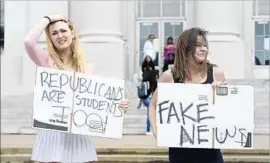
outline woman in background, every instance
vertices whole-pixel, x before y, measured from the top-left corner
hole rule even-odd
[[[142,100],[143,104],[146,106],[147,110],[147,114],[146,131],[146,135],[151,135],[150,130],[150,123],[148,113],[149,115],[149,106],[152,96],[152,95],[155,90],[157,86],[157,80],[156,75],[157,77],[157,71],[155,70],[155,66],[153,61],[151,57],[147,55],[146,55],[144,60],[142,64],[142,86],[145,86],[147,90],[147,94]]]
[[[167,43],[164,48],[164,60],[163,71],[164,73],[167,69],[168,71],[169,65],[172,61],[173,60],[174,62],[174,58],[176,47],[173,41],[173,38],[172,37],[168,37],[167,42]]]

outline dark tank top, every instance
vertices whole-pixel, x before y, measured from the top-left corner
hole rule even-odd
[[[207,72],[207,77],[205,81],[199,84],[212,84],[214,80],[213,75],[213,66],[210,66]],[[184,79],[179,79],[175,78],[173,71],[172,73],[173,77],[174,83],[184,83]],[[172,71],[172,69],[170,70]]]

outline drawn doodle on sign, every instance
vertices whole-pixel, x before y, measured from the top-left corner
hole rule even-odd
[[[198,98],[198,100],[203,100],[208,101],[207,95],[199,95]]]
[[[195,127],[195,125],[192,125],[193,129],[191,135],[189,134],[187,130],[186,130],[184,126],[181,125],[180,128],[180,140],[179,145],[182,146],[183,146],[183,144],[188,142],[193,145],[194,143]]]
[[[180,136],[179,145],[182,146],[183,146],[184,143],[188,143],[192,145],[194,145],[194,143],[196,143],[200,144],[208,142],[209,140],[205,138],[203,138],[203,134],[200,133],[208,133],[209,131],[208,126],[206,125],[201,125],[195,126],[195,124],[192,125],[192,130],[190,131],[191,126],[186,127],[189,128],[189,133],[183,125],[180,126]],[[197,135],[197,139],[195,139],[195,132]]]
[[[241,137],[240,141],[235,141],[236,143],[240,143],[241,145],[242,146],[248,148],[252,146],[252,133],[250,132],[249,131],[246,135],[242,132],[246,132],[246,129],[242,128],[240,128],[239,131],[241,135]]]
[[[89,129],[91,132],[104,133],[105,133],[107,121],[108,120],[108,116],[106,116],[106,121],[105,119],[104,123],[100,115],[93,113],[91,114],[89,114],[87,119],[87,123],[89,127]]]
[[[244,147],[248,147],[246,148],[251,147],[252,147],[252,134],[253,133],[249,132],[247,134],[247,139],[246,143]]]
[[[181,146],[183,143],[187,143],[189,141],[189,137],[191,137],[186,133],[188,132],[183,132],[184,130],[184,128],[181,128],[184,126],[181,126],[180,138],[180,142]],[[185,134],[184,135],[184,133],[185,133]]]
[[[238,94],[238,88],[234,87],[232,88],[230,88],[230,94]]]
[[[61,118],[62,121],[65,121],[63,120],[68,118],[68,115],[65,115],[65,110],[68,109],[69,109],[69,107],[61,106],[51,106],[57,108],[62,108],[62,113],[60,114],[53,114],[56,118],[59,117],[57,118]]]
[[[250,132],[249,131],[246,135],[245,132],[246,134],[246,129],[242,128],[237,129],[235,125],[234,127],[234,129],[233,133],[229,133],[228,129],[225,130],[225,133],[221,132],[218,132],[218,128],[215,128],[215,135],[217,142],[221,143],[219,144],[224,144],[226,141],[228,137],[233,138],[235,138],[238,133],[240,133],[241,137],[240,135],[240,140],[235,140],[234,142],[238,143],[243,147],[244,147],[248,148],[252,146],[252,133]]]
[[[108,116],[105,117],[105,120],[103,120],[101,116],[95,113],[92,113],[88,114],[84,111],[82,110],[78,110],[73,113],[73,122],[75,126],[80,127],[88,126],[89,130],[92,132],[101,133],[105,133],[106,129],[107,122],[108,120]]]
[[[220,132],[219,136],[219,140],[222,139],[224,139],[224,135],[225,136],[223,132]]]
[[[221,96],[227,96],[228,94],[228,87],[224,87],[220,86],[216,88],[216,95]]]

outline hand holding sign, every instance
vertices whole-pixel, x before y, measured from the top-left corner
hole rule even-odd
[[[129,103],[129,100],[127,99],[122,99],[120,102],[119,107],[125,112],[127,112]]]
[[[224,72],[220,69],[219,68],[215,68],[214,71],[214,83],[213,81],[212,86],[214,89],[218,86],[222,85],[226,85],[227,83]]]

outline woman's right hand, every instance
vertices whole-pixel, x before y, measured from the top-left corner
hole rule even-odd
[[[62,15],[53,15],[51,16],[47,16],[50,18],[51,22],[51,23],[59,21],[63,21],[67,22],[68,20],[68,18],[67,18]]]

